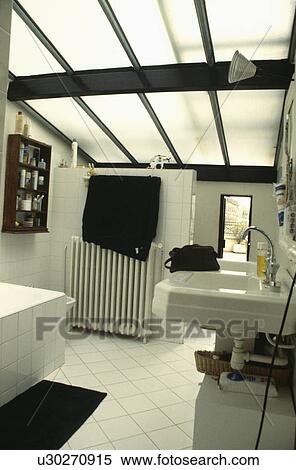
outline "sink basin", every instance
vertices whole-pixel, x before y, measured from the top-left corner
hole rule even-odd
[[[197,320],[200,325],[214,325],[216,319],[226,325],[233,323],[231,331],[242,332],[246,325],[251,326],[256,322],[256,327],[258,332],[276,333],[279,329],[285,306],[291,281],[289,274],[284,270],[280,271],[281,292],[273,292],[264,286],[261,280],[253,274],[253,269],[244,269],[236,270],[224,269],[213,272],[178,272],[170,274],[169,278],[162,281],[155,286],[152,310],[158,317],[173,320],[181,320],[187,322]],[[294,334],[296,330],[296,303],[294,299],[290,305],[289,313],[283,334]]]

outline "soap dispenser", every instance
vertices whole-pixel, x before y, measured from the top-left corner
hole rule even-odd
[[[260,278],[264,278],[266,274],[267,264],[267,259],[268,253],[267,244],[264,242],[258,242],[257,245],[257,276]]]

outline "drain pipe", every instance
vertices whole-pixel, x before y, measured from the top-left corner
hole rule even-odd
[[[272,356],[261,355],[257,354],[250,353],[244,349],[244,339],[240,339],[234,338],[234,344],[232,352],[231,361],[231,365],[232,369],[237,370],[242,370],[246,362],[252,361],[261,363],[270,364],[272,360]],[[287,356],[282,358],[276,358],[274,362],[274,366],[285,366],[288,364],[288,360]]]

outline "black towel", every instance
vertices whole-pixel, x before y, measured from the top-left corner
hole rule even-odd
[[[161,179],[157,177],[107,176],[94,176],[90,178],[88,192],[83,217],[83,241],[91,242],[106,248],[139,260],[145,261],[148,256],[151,243],[156,234],[159,205],[159,196]]]

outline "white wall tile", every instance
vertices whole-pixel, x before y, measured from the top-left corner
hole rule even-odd
[[[17,337],[18,327],[18,314],[15,314],[2,318],[2,342],[10,340],[16,337]]]

